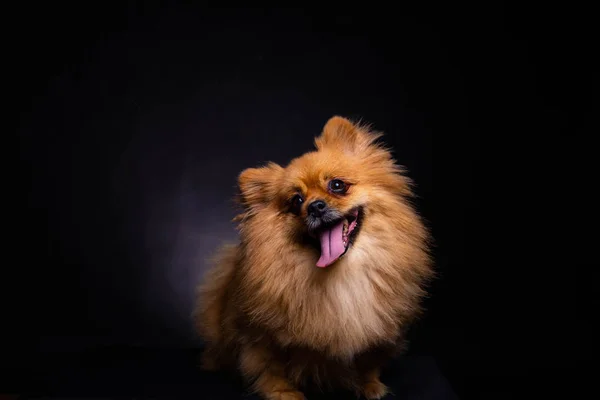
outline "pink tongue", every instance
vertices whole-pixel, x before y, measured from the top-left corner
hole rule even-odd
[[[339,224],[335,225],[331,229],[323,231],[320,235],[321,251],[321,255],[317,263],[317,267],[326,267],[334,262],[344,253],[345,249],[343,242],[343,229],[344,221],[342,220]]]

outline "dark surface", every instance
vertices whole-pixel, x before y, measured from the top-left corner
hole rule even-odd
[[[64,354],[60,358],[50,357],[36,366],[32,366],[18,372],[21,377],[27,377],[23,384],[30,388],[23,398],[99,398],[178,399],[258,399],[257,395],[252,395],[235,375],[224,373],[201,373],[197,366],[199,352],[188,350],[164,350],[136,348],[108,348],[77,354]],[[399,397],[405,399],[442,400],[456,399],[448,383],[442,375],[432,358],[423,356],[398,359],[385,372],[382,378],[396,396],[388,395],[386,400]],[[356,397],[351,394],[337,393],[306,394],[309,399],[330,398],[351,399]]]
[[[22,4],[6,6],[6,97],[17,114],[19,141],[18,161],[5,169],[3,231],[8,236],[2,267],[0,365],[10,379],[0,379],[0,390],[28,390],[28,369],[59,360],[105,346],[153,348],[198,348],[190,322],[194,286],[204,270],[204,261],[221,242],[236,238],[231,220],[236,175],[243,169],[270,160],[283,163],[311,148],[313,138],[332,114],[360,117],[387,133],[385,139],[417,184],[417,206],[435,235],[435,258],[439,276],[427,301],[427,313],[413,333],[412,350],[415,357],[433,357],[460,398],[543,398],[550,394],[580,399],[591,371],[593,295],[598,289],[598,262],[592,193],[597,185],[596,146],[587,142],[598,134],[593,106],[597,73],[594,12],[573,5],[480,3],[476,6],[404,4],[393,10],[362,5],[306,10],[218,10],[172,3],[168,8],[130,3]],[[132,383],[142,381],[147,367],[159,383],[161,357],[178,364],[179,355],[167,355],[130,360],[123,352],[109,353],[104,364],[131,368]],[[63,373],[76,375],[81,389],[96,372],[70,364]],[[113,376],[107,371],[102,386],[127,385],[126,371]],[[181,394],[187,390],[185,383],[167,388]]]

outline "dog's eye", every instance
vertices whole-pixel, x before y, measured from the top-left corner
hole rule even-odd
[[[347,188],[347,185],[342,180],[336,179],[334,179],[329,182],[329,190],[334,193],[338,194],[342,194],[346,192]]]
[[[301,195],[297,194],[292,197],[290,202],[291,204],[291,211],[295,213],[299,213],[301,208],[304,201],[303,197]]]

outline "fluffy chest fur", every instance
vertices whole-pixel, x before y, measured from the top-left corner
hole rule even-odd
[[[324,350],[332,355],[346,359],[363,350],[370,345],[386,337],[385,333],[390,330],[389,322],[384,321],[386,316],[376,305],[371,282],[363,275],[339,280],[328,287],[308,292],[310,298],[301,314],[290,313],[289,317],[293,330],[287,329],[285,335],[287,339]]]
[[[284,276],[278,277],[279,285],[272,285],[269,279],[264,279],[253,291],[254,295],[246,298],[245,310],[250,316],[249,320],[269,330],[283,348],[292,345],[304,346],[326,353],[330,356],[343,360],[351,360],[354,355],[363,351],[370,346],[384,342],[393,342],[397,335],[399,310],[382,296],[387,290],[380,284],[384,278],[375,270],[370,270],[370,266],[360,265],[356,255],[360,256],[360,251],[340,262],[336,267],[329,270],[316,269],[311,261],[299,265]],[[251,280],[243,279],[246,283]]]

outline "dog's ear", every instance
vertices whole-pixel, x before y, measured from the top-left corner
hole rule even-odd
[[[382,135],[371,133],[366,126],[362,126],[353,122],[346,118],[339,116],[334,116],[327,121],[320,136],[315,139],[315,145],[318,150],[326,148],[336,149],[354,153],[359,152],[366,151],[373,142]]]
[[[283,171],[282,167],[274,163],[270,163],[263,167],[253,168],[249,168],[243,171],[238,178],[238,184],[240,192],[240,201],[244,207],[250,207],[263,205],[271,201],[277,192],[277,183]]]

